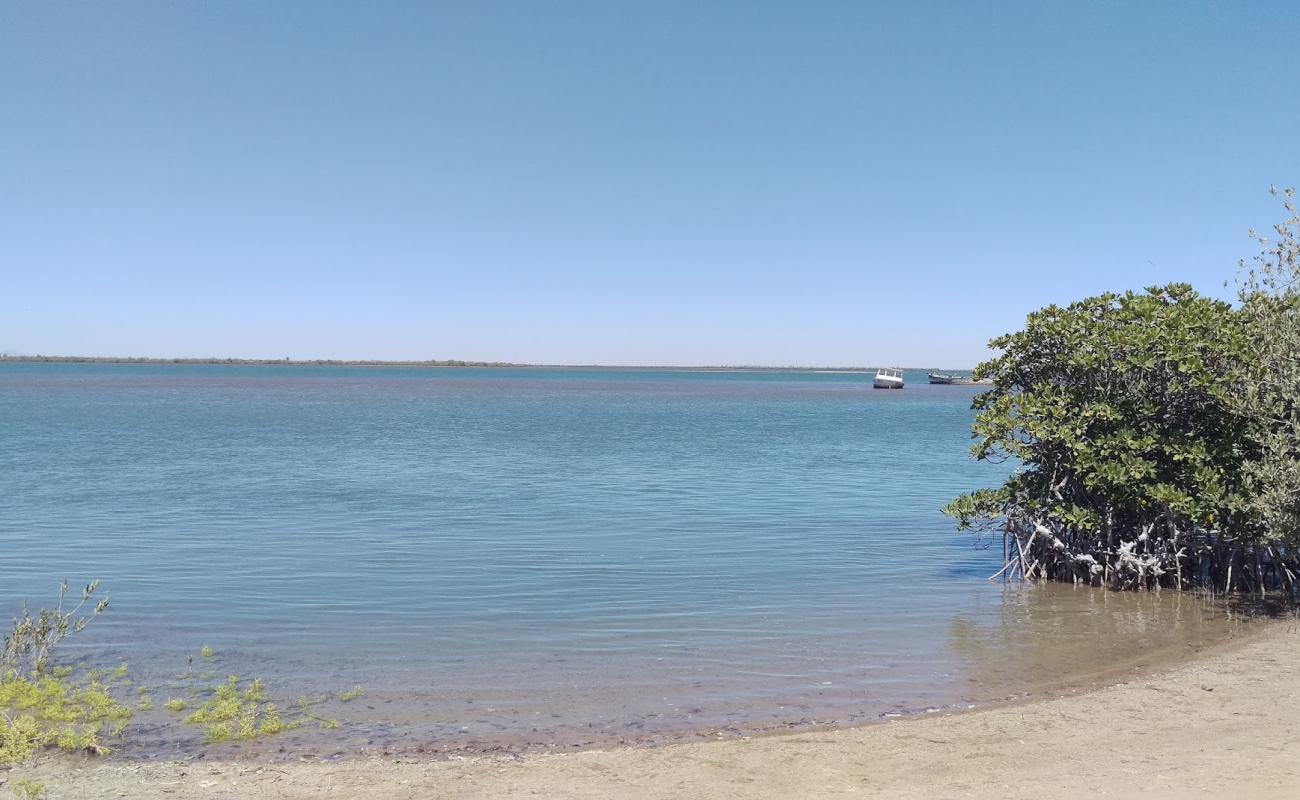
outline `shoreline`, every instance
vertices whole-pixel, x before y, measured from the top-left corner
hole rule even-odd
[[[1162,629],[1161,637],[1117,635],[1105,645],[1088,644],[1088,653],[1070,641],[1024,648],[1023,643],[1007,640],[1001,647],[982,645],[999,660],[1020,665],[1000,673],[952,673],[947,696],[937,696],[933,690],[903,698],[876,695],[869,687],[837,688],[837,700],[776,693],[764,704],[728,705],[724,699],[678,698],[668,705],[688,712],[674,716],[645,708],[637,715],[625,703],[622,718],[582,715],[560,722],[538,722],[532,713],[558,719],[554,696],[500,715],[494,705],[511,705],[510,689],[482,682],[450,690],[445,686],[430,694],[397,690],[366,691],[366,701],[357,706],[325,705],[323,715],[341,720],[341,729],[318,730],[311,726],[272,737],[204,745],[197,734],[158,709],[135,718],[134,732],[103,758],[116,763],[205,760],[269,766],[297,761],[419,758],[443,760],[486,756],[519,758],[617,748],[651,748],[698,742],[731,741],[878,725],[907,719],[967,713],[1080,694],[1139,676],[1153,675],[1241,645],[1271,623],[1261,612],[1237,614],[1222,606],[1200,623],[1146,620]],[[1089,588],[1049,586],[1034,588],[1034,595],[1048,598],[1056,589],[1072,600],[1080,593],[1110,601],[1145,600],[1141,608],[1149,613],[1159,596],[1115,596]],[[329,687],[298,687],[273,699],[286,702],[298,694],[329,696]],[[668,687],[626,686],[627,697],[656,697]],[[244,666],[223,663],[215,672],[246,674]],[[394,705],[418,711],[391,716],[380,710]],[[1165,599],[1201,603],[1205,599],[1168,594]],[[1056,669],[1045,669],[1039,660],[1049,651]],[[585,693],[568,698],[571,703],[586,703],[590,698]],[[116,660],[134,662],[139,655],[121,654]],[[832,692],[828,683],[804,691]],[[1124,613],[1107,602],[1109,617]],[[484,695],[495,698],[491,703],[474,705]],[[1083,637],[1105,635],[1099,630]]]
[[[220,798],[346,798],[372,796],[399,798],[494,798],[513,794],[553,798],[779,798],[853,796],[902,798],[961,797],[1031,797],[1075,787],[1096,796],[1291,798],[1300,782],[1300,637],[1295,620],[1260,622],[1259,629],[1191,656],[1188,662],[1094,689],[961,711],[926,714],[858,727],[817,728],[720,740],[583,750],[571,753],[452,756],[440,759],[417,755],[273,763],[209,760],[141,762],[50,756],[0,774],[0,779],[42,781],[49,797]]]

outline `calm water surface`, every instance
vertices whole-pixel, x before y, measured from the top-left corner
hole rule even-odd
[[[205,643],[218,653],[194,669],[261,676],[283,696],[364,685],[364,699],[329,710],[345,724],[327,736],[300,732],[276,741],[286,752],[575,744],[854,720],[982,702],[1087,680],[1091,674],[1221,638],[1223,621],[1192,601],[1067,589],[1012,591],[986,581],[1001,554],[973,548],[937,510],[954,494],[999,480],[998,468],[968,461],[971,387],[931,387],[914,374],[903,392],[872,391],[868,375],[536,369],[451,369],[0,364],[0,610],[49,601],[60,579],[101,578],[113,604],[72,653],[130,661],[138,677],[163,685]],[[142,716],[135,754],[193,746]]]

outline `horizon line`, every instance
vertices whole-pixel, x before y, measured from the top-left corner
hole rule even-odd
[[[70,363],[212,365],[360,366],[453,367],[506,368],[689,370],[762,370],[864,372],[887,367],[883,365],[773,365],[751,364],[683,365],[661,364],[535,363],[456,359],[320,359],[208,357],[99,356],[63,355],[21,355],[0,353],[0,363]],[[954,368],[889,366],[888,368],[916,371]],[[971,371],[967,366],[956,371]]]

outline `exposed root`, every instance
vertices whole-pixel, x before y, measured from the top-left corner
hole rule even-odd
[[[1243,543],[1222,534],[1180,531],[1170,524],[1160,533],[1153,524],[1130,538],[1090,531],[1069,530],[1039,521],[1008,525],[1004,533],[1004,566],[990,579],[1039,581],[1052,580],[1131,590],[1182,589],[1202,588],[1218,592],[1251,592],[1284,591],[1296,598],[1300,571],[1300,555],[1276,543],[1262,546]]]

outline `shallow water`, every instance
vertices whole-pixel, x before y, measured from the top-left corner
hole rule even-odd
[[[272,745],[289,753],[375,749],[553,746],[852,721],[987,701],[1090,680],[1094,673],[1222,639],[1224,618],[1187,597],[1128,597],[1062,587],[1025,592],[988,583],[1000,554],[974,548],[937,509],[957,492],[998,481],[1000,469],[968,461],[971,387],[931,387],[914,374],[903,392],[872,391],[869,376],[814,373],[0,364],[0,609],[47,602],[61,578],[101,578],[113,605],[68,655],[130,661],[137,678],[161,687],[185,670],[260,676],[282,696],[365,686],[364,698],[324,709],[344,722],[340,731],[293,733]],[[158,714],[143,715],[130,754],[171,753],[194,745]],[[206,643],[217,655],[187,662]]]

